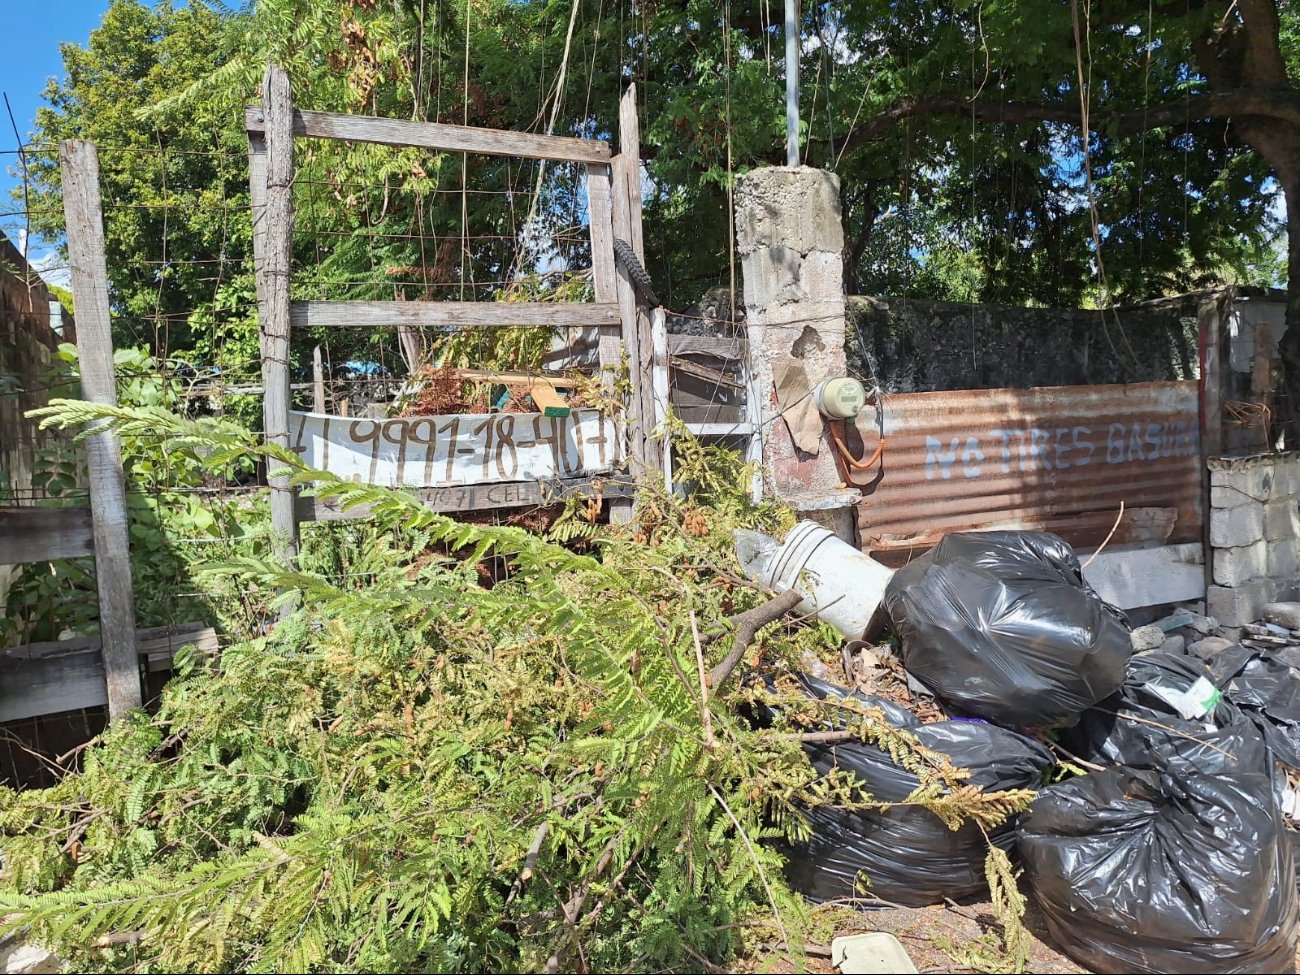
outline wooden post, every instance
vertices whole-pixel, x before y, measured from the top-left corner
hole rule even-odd
[[[653,420],[657,426],[666,419],[670,401],[670,373],[665,311],[662,307],[651,310],[651,339],[653,386],[652,392],[654,409]],[[666,440],[659,443],[660,451],[660,460],[665,489],[671,491],[672,485],[671,443]]]
[[[642,430],[638,364],[640,357],[636,324],[637,304],[634,285],[622,265],[617,266],[616,290],[621,322],[621,344],[627,355],[631,390],[626,413],[626,436],[632,473],[639,476],[644,468],[644,438]],[[632,233],[626,191],[626,180],[623,176],[624,162],[621,154],[613,159],[614,184],[613,203],[613,227],[615,236],[625,239]]]
[[[1223,372],[1221,356],[1225,317],[1231,313],[1236,291],[1229,289],[1226,293],[1206,298],[1198,307],[1199,415],[1201,450],[1201,472],[1202,548],[1204,568],[1204,583],[1207,593],[1214,584],[1213,549],[1210,532],[1212,508],[1211,474],[1208,465],[1209,459],[1223,454]]]
[[[628,413],[629,445],[633,473],[639,475],[663,469],[659,444],[649,437],[654,423],[653,388],[653,344],[648,310],[639,305],[635,288],[625,268],[617,267],[617,293],[622,323],[622,333],[629,360],[631,395]],[[624,94],[620,104],[620,152],[613,160],[612,211],[615,237],[628,241],[639,260],[644,263],[641,217],[639,126],[636,111],[636,86],[632,83]]]
[[[1231,313],[1234,292],[1229,291],[1226,296],[1212,296],[1203,301],[1198,308],[1198,333],[1200,413],[1201,439],[1206,458],[1220,455],[1223,451],[1223,378],[1220,355],[1225,316]]]
[[[267,442],[289,448],[290,275],[292,256],[293,109],[288,77],[280,66],[269,65],[263,81],[262,106],[265,126],[262,134],[250,134],[250,192],[253,214],[255,265],[261,335],[262,370],[264,389],[264,434]],[[294,493],[287,476],[270,478],[272,526],[276,536],[277,555],[289,562],[297,555],[297,527],[294,515]]]
[[[632,387],[640,390],[645,459],[648,470],[661,470],[663,444],[651,436],[659,416],[654,401],[654,340],[651,309],[637,301],[637,345],[640,355],[630,368],[639,374]],[[632,246],[638,260],[644,268],[646,261],[643,237],[641,191],[641,171],[639,151],[639,122],[636,109],[636,88],[634,82],[625,93],[620,105],[620,148],[634,162],[624,169],[631,235],[627,240]],[[666,322],[664,337],[666,358]]]
[[[420,336],[416,329],[408,325],[399,325],[397,333],[401,350],[406,363],[409,375],[414,376],[421,366],[423,348]]]
[[[613,249],[612,183],[613,179],[611,166],[606,164],[588,164],[587,169],[587,186],[595,300],[599,302],[615,302],[619,299],[618,276]],[[619,325],[598,326],[598,361],[600,365],[603,385],[608,389],[613,389],[621,362],[622,346]]]
[[[88,437],[86,448],[102,647],[109,718],[113,721],[143,704],[135,634],[134,609],[123,469],[119,446],[111,431],[101,431]],[[92,142],[74,139],[61,144],[60,158],[67,237],[73,291],[77,302],[77,335],[82,393],[87,402],[117,406],[97,150]]]
[[[320,347],[315,345],[313,352],[313,411],[319,414],[324,414],[326,410],[322,355]]]
[[[745,399],[745,414],[749,437],[745,456],[746,462],[752,466],[751,497],[755,504],[762,500],[764,489],[763,475],[764,435],[760,387],[751,364],[747,340],[740,358]]]

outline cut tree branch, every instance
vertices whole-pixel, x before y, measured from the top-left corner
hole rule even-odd
[[[1258,116],[1300,126],[1300,92],[1292,88],[1251,87],[1221,92],[1205,93],[1162,104],[1124,111],[1095,109],[1089,114],[1093,128],[1108,126],[1120,135],[1133,135],[1141,131],[1210,118],[1230,118],[1236,116]],[[1080,122],[1079,107],[1058,103],[977,99],[973,102],[961,96],[933,95],[901,99],[856,130],[845,141],[843,151],[848,151],[881,137],[900,121],[909,118],[931,116],[954,116],[986,123],[1052,122],[1078,126]]]
[[[735,629],[732,648],[727,655],[711,672],[708,683],[715,693],[738,666],[751,642],[761,628],[775,621],[800,604],[804,597],[792,589],[752,609],[729,618]]]

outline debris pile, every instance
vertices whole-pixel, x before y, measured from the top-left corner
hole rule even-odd
[[[962,787],[1038,790],[1027,810],[987,834],[970,822],[954,830],[916,800],[918,779],[872,742],[813,736],[804,747],[817,772],[852,771],[866,794],[889,808],[811,808],[812,838],[788,857],[790,882],[814,901],[870,896],[911,907],[978,895],[989,843],[1004,849],[1021,864],[1023,887],[1040,910],[1053,945],[1096,972],[1294,972],[1298,907],[1293,846],[1300,835],[1300,676],[1300,604],[1274,604],[1262,622],[1232,629],[1187,609],[1136,629],[1086,585],[1075,553],[1061,539],[1043,532],[955,533],[893,576],[883,598],[896,642],[876,646],[853,640],[843,649],[843,674],[798,677],[806,696],[862,705],[969,773]]]

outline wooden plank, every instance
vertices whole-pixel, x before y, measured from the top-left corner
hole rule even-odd
[[[1223,376],[1220,358],[1223,328],[1222,319],[1227,307],[1216,296],[1203,301],[1198,310],[1199,378],[1201,442],[1207,458],[1222,454],[1223,434]]]
[[[472,152],[492,155],[599,164],[611,156],[609,145],[603,141],[509,131],[440,123],[434,123],[294,109],[292,133],[296,136],[413,147],[449,152]],[[264,133],[267,128],[267,119],[261,107],[249,106],[246,110],[246,130],[250,133]]]
[[[650,333],[652,360],[651,378],[655,428],[659,428],[666,420],[671,398],[670,377],[665,308],[659,307],[651,311],[651,329]],[[656,442],[658,457],[666,490],[671,490],[673,478],[672,453],[670,444],[661,439]]]
[[[567,401],[559,395],[554,386],[547,380],[535,377],[528,381],[528,392],[537,408],[543,411],[549,416],[568,416],[571,411]]]
[[[507,371],[472,369],[460,369],[456,371],[465,379],[490,382],[519,384],[543,381],[556,388],[572,388],[578,380],[573,376],[537,372],[517,371]]]
[[[288,315],[294,327],[375,327],[398,326],[443,328],[504,327],[590,327],[618,323],[618,306],[610,303],[569,302],[334,301],[292,301]]]
[[[617,269],[613,249],[612,185],[612,167],[606,164],[588,165],[586,178],[593,268],[593,281],[596,301],[606,303],[617,302]],[[623,346],[618,323],[601,325],[598,335],[598,358],[604,387],[609,390],[614,387],[621,364]]]
[[[695,353],[711,355],[731,361],[743,361],[747,352],[747,341],[739,337],[723,337],[669,334],[669,352],[673,357]]]
[[[313,379],[312,383],[313,397],[313,411],[322,414],[326,412],[326,406],[322,354],[321,349],[318,344],[313,350]]]
[[[104,706],[108,702],[101,641],[97,636],[26,645],[0,651],[0,672],[5,676],[0,682],[0,722],[8,722],[57,713]],[[220,647],[215,629],[199,623],[191,623],[178,626],[141,629],[133,633],[139,654],[134,661],[137,674],[143,669],[154,672],[170,670],[175,652],[187,644],[206,654],[215,654]]]
[[[462,512],[498,508],[529,507],[557,503],[569,496],[599,496],[613,500],[633,497],[636,485],[629,479],[598,479],[557,479],[549,481],[510,482],[435,488],[423,488],[412,491],[429,509],[440,512]],[[298,521],[327,521],[370,517],[370,505],[358,505],[345,510],[334,500],[300,496],[296,506]]]
[[[669,363],[671,370],[693,376],[715,384],[738,390],[743,389],[743,385],[740,380],[721,371],[698,364],[686,359],[674,356]]]
[[[94,554],[94,536],[90,507],[52,508],[23,507],[19,508],[0,508],[0,565],[50,561],[56,559],[83,557]]]
[[[671,390],[671,402],[678,411],[683,407],[702,407],[725,406],[731,408],[743,409],[743,397],[726,390],[716,392],[702,381],[689,377],[677,376]]]
[[[90,434],[85,443],[92,518],[100,627],[110,722],[143,705],[140,678],[136,662],[134,611],[123,467],[117,439],[107,430]],[[95,144],[84,140],[70,140],[61,144],[60,160],[68,253],[73,291],[77,296],[77,339],[82,395],[89,402],[111,406],[117,405],[98,160]]]
[[[267,442],[289,449],[290,281],[292,254],[293,111],[288,77],[281,67],[270,64],[264,76],[262,96],[265,119],[265,186],[252,188],[255,224],[261,224],[261,254],[255,270],[261,322],[262,377],[265,391],[263,423]],[[298,552],[292,488],[287,475],[270,478],[272,527],[275,534],[274,545],[278,557],[291,562]],[[250,180],[256,176],[250,165]]]
[[[687,428],[697,436],[749,436],[753,428],[751,424],[747,422],[732,423],[726,422],[715,422],[711,423],[686,423]]]
[[[717,404],[673,404],[673,410],[678,419],[687,424],[703,423],[726,424],[731,425],[748,424],[748,419],[744,406]]]

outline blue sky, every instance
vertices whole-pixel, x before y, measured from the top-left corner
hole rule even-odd
[[[109,4],[109,0],[7,0],[0,16],[7,42],[0,64],[0,88],[8,98],[20,133],[25,140],[33,128],[36,110],[42,102],[41,93],[50,76],[62,76],[62,63],[59,51],[60,41],[73,41],[84,46]],[[22,219],[7,214],[22,206],[11,201],[10,190],[21,185],[21,179],[10,173],[17,168],[17,142],[7,114],[0,110],[0,161],[0,210],[6,214],[0,221],[0,227],[14,239]],[[33,258],[41,252],[33,244]]]

